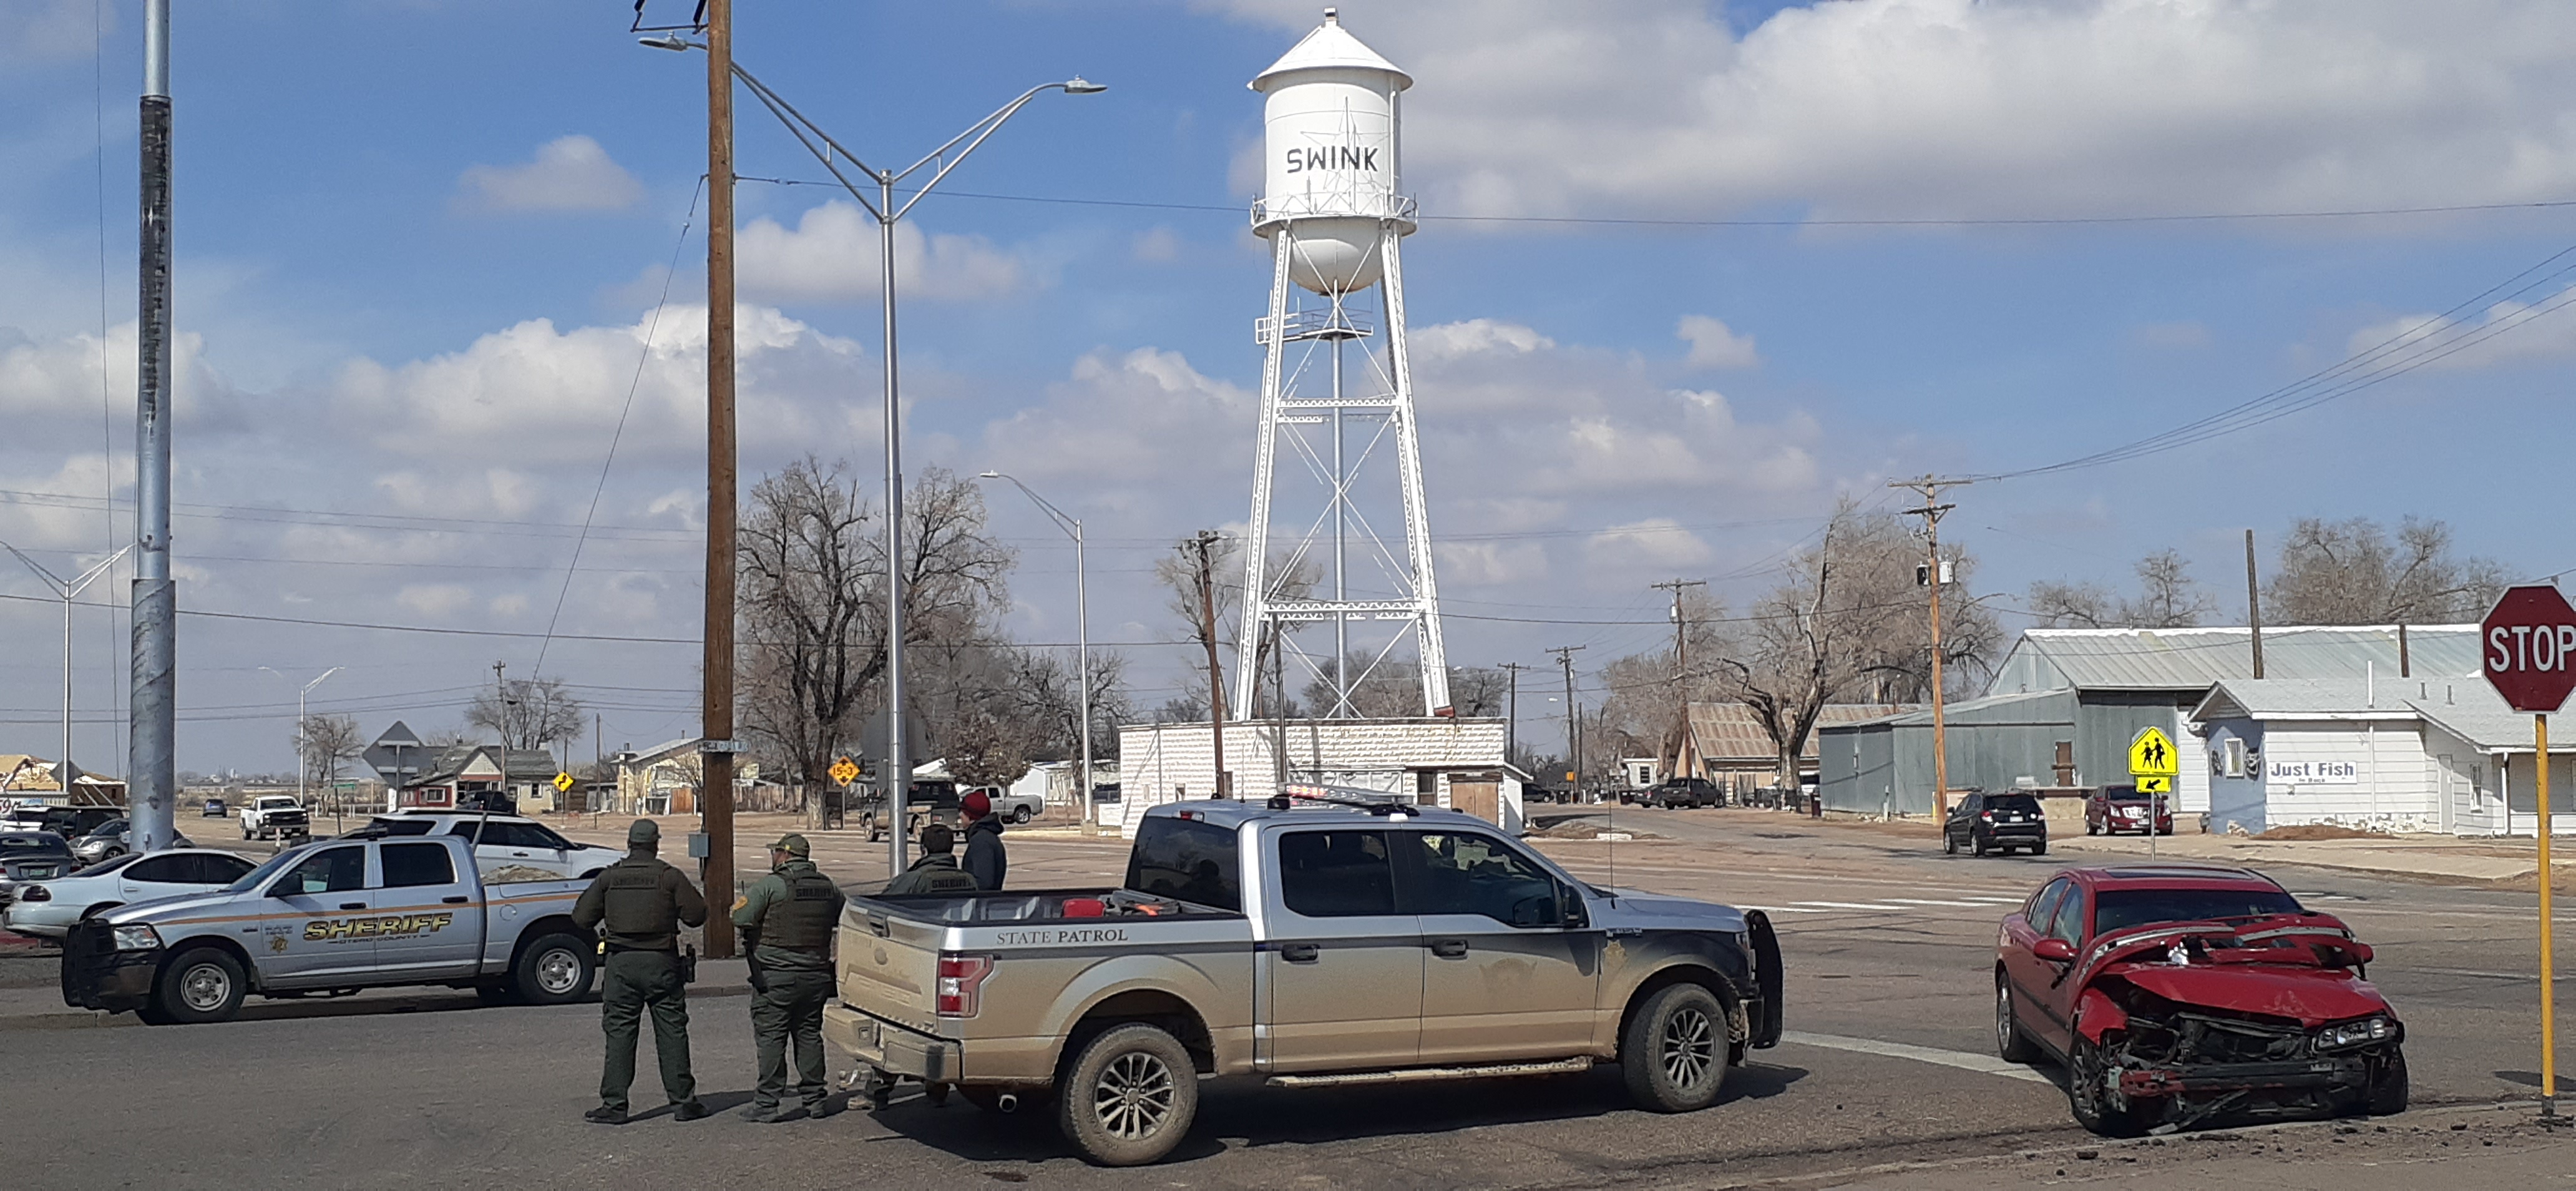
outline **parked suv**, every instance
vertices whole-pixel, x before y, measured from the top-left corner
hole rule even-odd
[[[2159,798],[2139,793],[2135,785],[2101,787],[2088,798],[2086,804],[2086,830],[2088,835],[2133,831],[2143,834],[2149,831],[2149,815],[2154,816],[2154,834],[2171,835],[2174,829],[2169,798]]]
[[[1661,783],[1646,791],[1641,799],[1645,804],[1666,809],[1680,809],[1686,807],[1714,807],[1723,803],[1723,794],[1713,783],[1701,778],[1674,778]]]
[[[1972,790],[1953,807],[1944,827],[1944,852],[1954,855],[1964,843],[1978,857],[1997,850],[2025,849],[2035,855],[2045,855],[2048,847],[2046,818],[2038,798],[2028,793],[1991,793]]]

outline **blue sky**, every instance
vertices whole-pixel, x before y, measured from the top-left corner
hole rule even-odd
[[[2178,425],[2297,379],[2576,242],[2571,208],[2302,220],[1851,227],[1830,220],[2076,218],[2527,203],[2576,199],[2575,13],[2546,3],[2264,5],[1861,0],[1813,5],[1345,3],[1346,26],[1409,71],[1406,179],[1430,215],[1786,221],[1788,227],[1499,224],[1429,218],[1406,249],[1428,477],[1453,661],[1485,665],[1580,641],[1601,661],[1664,639],[1650,580],[1704,576],[1740,607],[1844,493],[1876,499],[1891,474],[2003,472],[2073,458]],[[701,60],[636,47],[623,3],[245,2],[180,5],[176,41],[182,500],[232,511],[180,521],[185,601],[214,612],[465,629],[543,630],[630,379],[642,381],[562,628],[616,637],[693,635],[703,205],[644,366],[641,339],[703,168]],[[740,60],[860,152],[905,161],[1025,86],[1080,72],[1112,91],[1034,103],[921,209],[903,321],[913,461],[1015,472],[1092,526],[1095,640],[1170,639],[1148,571],[1172,538],[1245,518],[1266,259],[1244,226],[1261,110],[1243,84],[1316,22],[1310,3],[777,3],[744,6]],[[2474,350],[2291,418],[2147,460],[1966,489],[1946,532],[1980,555],[1980,592],[2064,577],[2123,584],[2137,555],[2172,545],[2233,610],[2243,529],[2274,538],[2297,516],[2437,517],[2519,575],[2576,566],[2576,539],[2552,513],[2574,324],[2550,314]],[[137,1],[23,0],[0,9],[0,403],[0,538],[67,565],[131,528],[94,505],[130,483]],[[813,449],[874,475],[877,380],[872,237],[819,187],[743,185],[746,476]],[[287,762],[290,675],[348,666],[316,692],[317,707],[440,727],[498,657],[526,674],[532,642],[193,619],[183,635],[182,765],[268,767]],[[692,732],[692,648],[561,642],[545,668],[592,688],[609,748]],[[0,751],[53,752],[54,611],[0,601]],[[1070,640],[1069,555],[1015,494],[993,494],[995,524],[1022,551],[1013,624],[1029,640]],[[111,617],[81,617],[82,755],[119,770]],[[809,180],[818,170],[745,96],[739,170]],[[1182,650],[1129,648],[1141,704],[1171,693]],[[983,194],[1222,208],[1207,210],[1004,201]],[[1723,324],[1728,351],[1684,339],[1685,319]],[[0,593],[42,592],[12,571]]]

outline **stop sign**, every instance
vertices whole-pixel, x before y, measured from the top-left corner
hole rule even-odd
[[[2492,687],[2517,711],[2541,713],[2558,711],[2576,687],[2576,610],[2554,585],[2530,585],[2507,588],[2482,623],[2483,669]]]

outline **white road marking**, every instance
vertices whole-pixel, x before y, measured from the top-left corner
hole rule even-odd
[[[1808,906],[1841,909],[1887,912],[1899,912],[1905,908],[1874,903],[1856,903],[1833,901],[1798,901],[1791,903],[1796,906]]]
[[[1771,914],[1785,913],[1798,914],[1812,914],[1829,912],[1821,909],[1809,908],[1747,905],[1739,908],[1760,911]]]
[[[2000,897],[1976,895],[1969,895],[1964,899],[1974,902],[1990,904],[2017,906],[2024,904],[2028,899],[2024,897]]]
[[[1922,906],[1936,906],[1978,908],[1985,908],[1985,904],[1972,901],[1899,898],[1886,898],[1885,901],[1900,904]]]
[[[2053,1086],[2053,1081],[2031,1069],[1990,1056],[1869,1039],[1786,1031],[1780,1040],[1788,1043],[1905,1059]]]

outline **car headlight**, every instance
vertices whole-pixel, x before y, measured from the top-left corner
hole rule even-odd
[[[154,927],[146,924],[116,925],[113,930],[115,948],[120,951],[133,951],[157,949],[162,945]]]
[[[2317,1041],[2321,1049],[2332,1050],[2343,1049],[2388,1040],[2396,1033],[2396,1025],[2383,1015],[2326,1027],[2318,1032]]]

